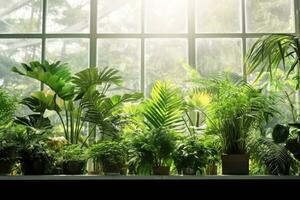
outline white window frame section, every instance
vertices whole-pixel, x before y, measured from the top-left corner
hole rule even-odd
[[[46,33],[46,18],[47,4],[48,0],[42,0],[43,5],[42,10],[43,15],[42,20],[42,33],[14,34],[0,34],[0,39],[10,38],[17,39],[33,38],[42,40],[41,61],[44,61],[46,57],[46,39],[57,38],[61,39],[66,38],[85,38],[90,40],[89,59],[89,66],[93,67],[97,66],[97,40],[102,38],[119,39],[124,39],[131,38],[140,39],[141,43],[141,73],[140,78],[141,86],[140,90],[145,93],[145,39],[158,38],[183,38],[188,40],[188,61],[189,65],[195,67],[196,65],[196,39],[203,38],[236,38],[242,40],[242,54],[244,59],[246,53],[246,40],[249,38],[257,38],[270,33],[246,33],[246,15],[245,0],[241,0],[242,22],[242,33],[196,33],[196,15],[195,6],[197,0],[188,0],[188,33],[169,33],[165,34],[149,33],[145,33],[145,26],[144,21],[145,15],[144,4],[145,0],[141,0],[141,33],[131,34],[123,34],[97,33],[97,29],[98,19],[97,15],[98,9],[98,0],[90,0],[90,33],[83,34],[79,33]],[[294,0],[295,31],[293,34],[300,36],[299,12],[300,8],[300,0]],[[245,65],[243,68],[243,76],[246,81],[247,79]],[[43,89],[42,84],[40,89]]]

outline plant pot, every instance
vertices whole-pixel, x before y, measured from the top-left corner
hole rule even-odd
[[[183,175],[196,175],[196,170],[195,170],[192,168],[186,167],[188,168],[184,168],[183,171]]]
[[[14,160],[7,159],[3,160],[5,159],[1,160],[0,161],[0,175],[10,175],[11,171],[12,168],[15,162]]]
[[[225,175],[248,175],[249,173],[249,155],[247,154],[224,154],[221,156],[222,160],[222,174]]]
[[[156,166],[158,167],[153,167],[153,175],[169,175],[170,173],[170,167],[164,166]]]
[[[62,166],[63,170],[63,174],[70,175],[79,175],[84,173],[85,161],[66,161],[64,162],[63,162]]]
[[[41,175],[48,174],[48,172],[46,171],[50,170],[46,168],[48,167],[47,164],[45,162],[38,160],[33,160],[21,159],[21,163],[23,175]]]

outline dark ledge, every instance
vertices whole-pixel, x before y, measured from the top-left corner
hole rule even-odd
[[[247,196],[254,195],[255,190],[262,192],[269,196],[269,194],[284,194],[286,199],[287,191],[299,191],[300,180],[300,176],[105,176],[83,175],[77,176],[55,175],[49,176],[0,176],[0,189],[1,193],[6,192],[10,195],[23,195],[25,191],[34,194],[38,192],[56,197],[58,193],[64,193],[68,191],[67,195],[76,195],[80,192],[85,191],[84,194],[95,194],[86,192],[91,191],[105,193],[109,196],[115,196],[127,194],[131,192],[135,194],[142,193],[148,197],[158,192],[166,193],[168,195],[173,195],[180,194],[193,196],[202,194],[214,195],[235,194],[241,192],[245,192]],[[21,192],[13,192],[15,191],[23,191]]]
[[[203,181],[234,180],[273,180],[271,181],[278,180],[300,180],[300,176],[243,176],[237,175],[233,176],[229,175],[217,176],[106,176],[86,175],[37,175],[33,176],[0,176],[0,181],[9,180],[30,180],[34,181],[57,180],[109,180],[149,180],[147,181],[155,180],[153,181],[160,180],[180,180]]]

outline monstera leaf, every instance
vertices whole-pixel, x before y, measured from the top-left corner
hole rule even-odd
[[[56,104],[55,96],[52,94],[46,93],[42,91],[38,91],[31,94],[31,97],[24,98],[21,102],[21,104],[25,105],[31,109],[34,112],[44,113],[47,110],[52,110],[60,112],[61,110],[57,103]]]
[[[50,118],[44,118],[42,115],[38,114],[34,114],[30,115],[22,117],[16,117],[14,121],[18,124],[23,125],[33,130],[34,131],[42,131],[53,128],[52,127],[51,123],[49,119]]]
[[[22,69],[17,69],[19,68],[13,66],[12,71],[19,74],[23,76],[26,76],[34,79],[40,81],[49,87],[61,98],[65,100],[68,100],[72,99],[74,95],[74,91],[75,87],[74,86],[71,82],[71,78],[72,78],[70,70],[67,66],[66,64],[61,64],[59,61],[54,63],[50,64],[46,61],[42,63],[41,63],[37,61],[33,61],[35,62],[31,62],[28,64],[23,63],[20,65],[24,68]]]

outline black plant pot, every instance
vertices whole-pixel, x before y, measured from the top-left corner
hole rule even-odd
[[[84,173],[85,161],[66,161],[62,163],[63,170],[63,174],[72,175],[79,175]]]
[[[169,175],[170,173],[170,167],[164,166],[155,166],[157,167],[153,167],[153,175]]]
[[[14,160],[8,159],[3,159],[1,160],[0,158],[0,175],[10,175],[11,171],[12,168],[15,162]]]
[[[222,174],[225,175],[248,175],[249,173],[249,155],[247,154],[224,154],[221,156],[222,160]]]
[[[23,175],[40,175],[49,174],[49,170],[48,167],[49,167],[45,161],[41,160],[22,159],[21,159],[21,163]]]

